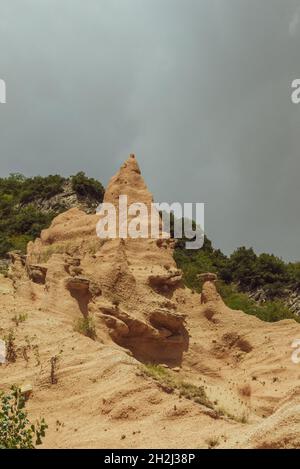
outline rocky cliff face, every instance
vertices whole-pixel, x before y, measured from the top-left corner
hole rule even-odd
[[[96,234],[98,214],[87,214],[77,208],[72,208],[54,219],[49,229],[43,231],[40,237],[28,245],[26,257],[13,253],[10,278],[0,283],[1,302],[0,325],[3,331],[9,330],[19,310],[29,318],[16,328],[17,361],[0,368],[0,387],[31,381],[33,392],[28,404],[32,416],[45,415],[49,428],[44,447],[155,447],[208,447],[213,440],[220,447],[300,447],[300,416],[299,368],[291,359],[291,342],[300,336],[300,325],[291,319],[271,324],[226,307],[215,289],[215,275],[205,275],[201,297],[182,285],[181,274],[173,261],[173,240],[155,239],[99,239]],[[117,205],[119,195],[126,194],[129,201],[150,203],[152,199],[134,157],[130,157],[108,184],[104,200]],[[94,340],[79,333],[74,325],[81,319],[92,321],[95,329]],[[143,364],[160,364],[158,379],[145,374]],[[48,378],[53,357],[59,362],[55,384]],[[57,421],[64,423],[57,430]]]
[[[298,289],[294,289],[296,290],[290,290],[287,295],[285,300],[286,304],[289,308],[295,315],[299,317],[300,315],[300,290]]]
[[[286,288],[281,299],[283,302],[296,317],[300,317],[300,292],[299,288]],[[265,303],[269,299],[265,291],[261,288],[256,290],[249,292],[249,297],[260,304]]]

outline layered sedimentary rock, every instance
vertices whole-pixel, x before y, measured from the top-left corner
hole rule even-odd
[[[29,243],[26,257],[18,253],[11,253],[12,262],[9,279],[0,279],[0,293],[2,304],[0,312],[0,330],[9,331],[20,312],[28,315],[27,319],[16,327],[17,361],[0,367],[0,385],[6,389],[12,384],[30,384],[29,412],[36,416],[45,415],[49,428],[45,442],[45,447],[158,447],[207,447],[212,440],[219,447],[300,447],[299,396],[299,365],[291,360],[293,341],[300,338],[300,326],[293,319],[271,324],[227,307],[217,292],[215,275],[207,273],[198,280],[203,284],[201,296],[185,287],[172,256],[173,242],[169,239],[99,239],[95,232],[100,216],[73,208],[55,218],[49,228],[33,243]],[[117,208],[119,195],[127,195],[129,203],[142,202],[150,206],[153,199],[144,182],[135,158],[130,157],[108,184],[104,200]],[[181,382],[181,391],[172,389],[169,382],[160,384],[143,374],[141,362],[159,363]],[[95,340],[84,336],[74,327],[81,318],[91,318],[95,327]],[[55,385],[50,380],[50,363],[59,356],[61,361]],[[193,392],[201,386],[205,391],[208,400],[193,400]],[[58,429],[56,421],[63,422]]]
[[[89,215],[75,208],[56,217],[49,229],[43,231],[39,239],[29,245],[22,278],[19,278],[17,288],[28,288],[28,294],[42,295],[43,307],[50,311],[61,309],[71,317],[90,316],[95,321],[98,339],[105,342],[107,333],[118,344],[130,349],[138,357],[145,360],[165,359],[176,362],[180,360],[183,351],[187,348],[188,338],[185,326],[185,317],[179,305],[168,298],[171,293],[182,285],[181,272],[177,269],[172,256],[171,240],[163,239],[159,242],[155,239],[98,239],[96,232],[96,227],[99,220],[99,214]],[[130,156],[110,182],[105,193],[104,202],[113,204],[119,217],[119,196],[127,196],[128,206],[133,203],[143,203],[148,209],[148,217],[141,222],[151,223],[150,211],[153,198],[143,179],[134,155]]]

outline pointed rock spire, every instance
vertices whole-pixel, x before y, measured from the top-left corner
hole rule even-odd
[[[153,197],[146,185],[143,178],[138,164],[134,154],[130,154],[129,158],[125,161],[117,173],[110,180],[105,192],[104,202],[113,204],[118,207],[119,195],[126,195],[128,198],[128,204],[139,202],[145,203],[148,207],[152,203]]]

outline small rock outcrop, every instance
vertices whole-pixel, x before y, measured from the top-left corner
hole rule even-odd
[[[153,287],[159,291],[169,291],[169,290],[177,287],[182,281],[182,273],[180,270],[176,269],[175,270],[153,274],[149,276],[149,285]]]
[[[35,283],[40,284],[45,284],[45,282],[47,271],[47,267],[42,265],[35,264],[26,264],[27,273],[30,279],[31,280]]]
[[[202,273],[204,274],[199,274],[198,278],[199,278],[201,282],[203,282],[202,288],[201,299],[201,303],[204,304],[211,302],[217,302],[222,301],[220,296],[218,292],[217,291],[216,285],[215,283],[217,279],[217,275],[213,273]]]

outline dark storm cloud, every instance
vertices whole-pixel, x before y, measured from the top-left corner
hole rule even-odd
[[[129,152],[135,152],[148,185],[158,201],[193,201],[206,202],[206,229],[214,244],[228,252],[243,243],[261,251],[273,252],[287,259],[299,259],[300,230],[299,187],[300,158],[299,149],[300,105],[292,105],[290,98],[290,84],[294,78],[300,78],[300,0],[1,0],[0,8],[0,77],[7,81],[7,104],[0,107],[1,173],[6,174],[18,171],[29,175],[55,173],[70,174],[82,169],[106,183]]]

